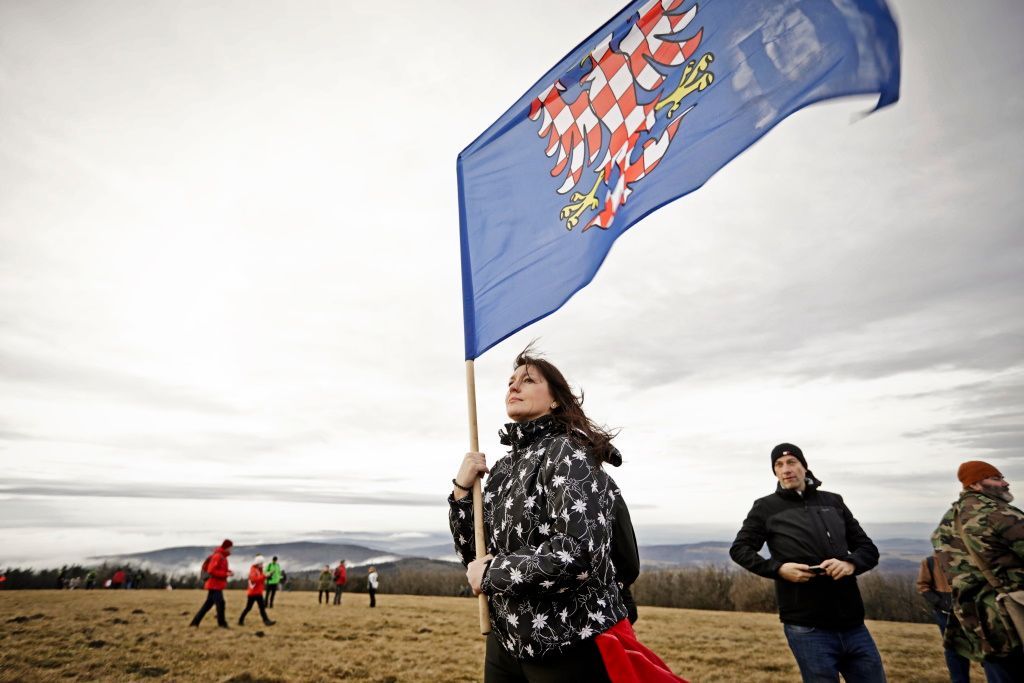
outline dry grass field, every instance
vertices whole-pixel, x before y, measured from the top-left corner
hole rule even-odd
[[[476,601],[467,599],[379,595],[377,610],[368,609],[365,594],[346,594],[342,608],[317,606],[315,593],[283,593],[271,613],[278,625],[264,628],[256,614],[249,614],[245,628],[235,624],[246,599],[242,591],[226,591],[230,630],[217,629],[212,612],[197,631],[187,624],[206,594],[199,591],[9,591],[0,593],[0,681],[190,681],[247,683],[281,681],[452,682],[480,680],[484,640],[477,634]],[[673,670],[693,681],[798,681],[799,677],[775,615],[652,608],[641,608],[637,631],[641,639],[664,658]],[[928,625],[871,622],[869,626],[878,643],[891,681],[947,681],[936,627]]]

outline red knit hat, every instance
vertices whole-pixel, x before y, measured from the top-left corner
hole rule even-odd
[[[983,461],[967,461],[960,465],[957,472],[957,476],[959,480],[965,488],[984,479],[992,477],[1001,477],[1002,475],[1000,471],[990,464]]]

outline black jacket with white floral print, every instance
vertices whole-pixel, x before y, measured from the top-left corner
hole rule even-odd
[[[549,415],[523,424],[510,423],[501,434],[502,443],[511,446],[511,452],[494,464],[484,486],[484,518],[488,552],[494,557],[481,585],[490,603],[492,628],[499,643],[511,654],[520,659],[540,658],[601,633],[625,617],[627,613],[619,593],[611,557],[613,506],[617,493],[615,483],[597,464],[594,456]],[[465,565],[476,558],[471,495],[456,501],[450,496],[450,524],[457,551]]]

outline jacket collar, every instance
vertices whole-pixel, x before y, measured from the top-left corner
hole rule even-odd
[[[979,498],[984,502],[987,501],[997,504],[1012,506],[1012,504],[997,496],[995,496],[983,491],[975,491],[971,489],[964,489],[961,492],[956,504],[962,504],[965,498],[972,496]]]
[[[533,420],[519,423],[515,422],[507,423],[503,429],[499,431],[499,439],[502,444],[513,448],[513,450],[518,450],[528,446],[543,437],[561,431],[561,425],[552,415],[545,415]]]
[[[801,500],[815,494],[822,482],[816,479],[810,470],[806,470],[806,485],[803,492],[783,488],[779,482],[776,488],[776,493],[783,498],[790,500]]]

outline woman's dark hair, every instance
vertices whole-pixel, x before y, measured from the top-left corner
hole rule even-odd
[[[582,388],[578,396],[572,390],[564,376],[558,368],[535,351],[532,343],[515,357],[513,370],[526,366],[534,368],[541,373],[547,382],[553,399],[557,406],[550,414],[555,420],[564,426],[569,435],[585,440],[598,460],[599,465],[604,462],[611,462],[614,449],[610,441],[618,434],[600,426],[587,417],[582,408],[584,397]]]

